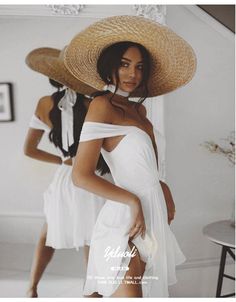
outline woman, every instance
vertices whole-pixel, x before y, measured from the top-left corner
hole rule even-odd
[[[104,89],[112,90],[94,98],[90,105],[82,130],[80,142],[73,169],[73,182],[78,186],[108,199],[99,215],[93,232],[90,249],[86,283],[84,290],[85,294],[97,292],[104,296],[121,297],[164,297],[168,296],[168,285],[176,282],[175,265],[182,263],[185,259],[168,224],[166,208],[157,165],[158,143],[155,139],[152,125],[146,117],[145,107],[140,103],[136,104],[128,100],[129,95],[140,96],[142,101],[148,96],[159,95],[173,90],[187,83],[194,75],[196,63],[194,53],[188,44],[169,29],[154,22],[141,17],[119,16],[105,19],[95,23],[80,33],[72,40],[65,53],[65,65],[75,77],[95,88],[102,90],[104,85],[108,85]],[[111,171],[115,184],[111,184],[94,174],[97,160],[101,151]]]
[[[83,190],[75,188],[71,180],[72,160],[76,153],[81,130],[90,100],[83,95],[74,91],[83,91],[85,85],[72,77],[65,69],[62,59],[62,52],[56,49],[46,48],[41,48],[31,51],[26,59],[26,63],[30,68],[51,78],[50,83],[59,90],[51,95],[53,96],[46,96],[40,99],[37,105],[35,113],[30,122],[30,128],[27,135],[24,147],[24,151],[26,155],[41,161],[53,163],[60,165],[56,172],[52,182],[44,194],[44,209],[46,218],[35,253],[31,273],[31,279],[29,289],[27,293],[29,297],[38,297],[37,287],[43,273],[54,253],[54,249],[86,247],[85,252],[85,257],[87,257],[92,231],[94,225],[99,211],[104,203],[104,199]],[[59,152],[57,156],[37,148],[41,139],[44,134],[48,134],[50,140],[55,146]],[[101,157],[96,169],[102,174],[110,172]],[[72,89],[65,88],[64,83]]]

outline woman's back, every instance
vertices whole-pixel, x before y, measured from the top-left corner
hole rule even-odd
[[[54,105],[54,102],[52,96],[43,96],[38,102],[35,112],[36,117],[37,117],[45,124],[51,129],[52,127],[52,123],[49,117],[50,112],[52,109]]]

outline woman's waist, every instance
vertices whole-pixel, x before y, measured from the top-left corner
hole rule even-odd
[[[153,177],[151,178],[146,178],[148,179],[142,178],[140,180],[137,178],[136,178],[131,181],[127,182],[127,178],[121,181],[116,181],[116,178],[115,180],[115,184],[120,187],[140,197],[144,195],[146,195],[147,191],[151,191],[150,190],[158,185],[160,185],[158,177]]]

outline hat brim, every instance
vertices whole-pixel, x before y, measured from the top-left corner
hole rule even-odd
[[[25,60],[26,64],[33,70],[42,74],[56,81],[73,90],[82,94],[89,94],[95,90],[73,76],[66,68],[64,64],[63,60],[61,56],[61,52],[59,49],[44,47],[42,48],[38,48],[30,52],[27,56]]]
[[[107,47],[117,42],[124,41],[129,41],[141,44],[148,50],[151,56],[151,69],[150,78],[148,82],[149,97],[157,96],[174,90],[188,83],[192,78],[196,70],[196,57],[192,48],[187,42],[167,27],[146,18],[134,16],[114,16],[98,21],[87,28],[74,37],[65,51],[64,60],[66,67],[73,76],[97,90],[102,90],[105,84],[101,79],[97,71],[97,61],[102,50]],[[143,94],[141,89],[138,89],[131,94],[138,97]]]

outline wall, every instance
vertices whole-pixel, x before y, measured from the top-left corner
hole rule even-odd
[[[212,154],[200,145],[205,141],[211,140],[223,145],[222,138],[226,138],[234,128],[235,99],[234,90],[235,77],[234,70],[235,63],[234,58],[234,34],[209,17],[197,7],[187,6],[169,6],[167,17],[167,24],[190,43],[196,52],[198,64],[196,75],[190,84],[165,96],[165,128],[167,144],[166,149],[166,167],[167,181],[171,188],[176,204],[176,221],[172,224],[175,232],[188,259],[185,268],[195,267],[191,280],[195,280],[198,285],[196,291],[204,292],[206,287],[206,279],[209,283],[209,268],[219,264],[215,262],[220,257],[220,247],[212,243],[202,234],[202,230],[205,225],[220,220],[230,219],[233,210],[234,196],[234,168],[224,156]],[[183,284],[184,291],[189,287]],[[202,272],[196,277],[196,271]]]

